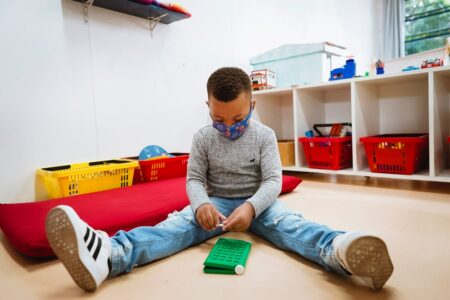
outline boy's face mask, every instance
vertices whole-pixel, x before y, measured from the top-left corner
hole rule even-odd
[[[242,120],[233,124],[234,125],[228,126],[221,122],[213,121],[213,127],[219,131],[223,136],[231,140],[235,140],[242,136],[249,124],[249,121],[251,117],[253,108],[251,106],[249,114]]]

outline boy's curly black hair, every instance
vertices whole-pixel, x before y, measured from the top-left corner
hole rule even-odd
[[[216,99],[223,102],[228,102],[233,100],[237,98],[239,94],[243,92],[251,94],[251,82],[249,76],[242,70],[238,68],[234,67],[224,67],[217,70],[211,74],[207,82],[207,87],[208,97],[212,96]]]

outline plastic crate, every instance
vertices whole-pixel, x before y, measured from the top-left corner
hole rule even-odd
[[[352,137],[348,136],[344,137],[303,137],[298,139],[302,144],[307,163],[310,168],[324,169],[337,170],[350,167],[352,166]]]
[[[112,160],[89,162],[37,169],[37,174],[43,177],[45,185],[49,198],[57,198],[106,190],[116,188],[131,186],[133,181],[134,169],[138,166],[138,162],[127,160],[119,159]]]
[[[364,144],[370,170],[377,173],[405,174],[409,175],[414,173],[426,166],[428,155],[428,134],[418,133],[420,134],[386,134],[360,138],[360,141]]]
[[[189,153],[170,153],[173,157],[162,158],[146,160],[140,160],[139,163],[141,171],[142,179],[145,182],[150,182],[159,180],[186,176],[187,172],[187,165],[189,157]]]

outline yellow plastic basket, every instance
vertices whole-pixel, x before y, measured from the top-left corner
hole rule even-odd
[[[131,186],[133,181],[134,169],[139,165],[137,161],[126,160],[122,159],[99,161],[82,163],[38,169],[37,175],[42,176],[49,198],[57,198],[80,194],[84,194],[111,189]]]

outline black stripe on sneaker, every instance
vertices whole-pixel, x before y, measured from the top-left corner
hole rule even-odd
[[[86,232],[84,236],[84,241],[87,242],[89,236],[91,231],[89,227],[86,227]]]
[[[101,248],[102,242],[101,238],[100,237],[96,238],[98,239],[98,242],[95,250],[93,256],[94,260],[96,260]]]
[[[92,248],[95,240],[96,235],[94,231],[92,231],[92,233],[91,238],[87,247],[90,252]]]

